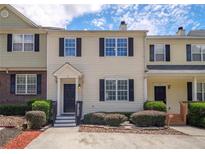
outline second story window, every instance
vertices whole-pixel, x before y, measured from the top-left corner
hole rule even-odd
[[[105,56],[127,56],[128,54],[128,39],[126,38],[105,38]]]
[[[192,45],[191,48],[192,57],[192,61],[205,61],[205,45]]]
[[[166,58],[165,53],[165,45],[163,44],[157,44],[154,46],[155,56],[155,61],[165,61],[165,56]]]
[[[66,38],[65,41],[64,57],[65,56],[76,56],[76,39],[74,38]]]
[[[30,34],[14,34],[13,37],[13,51],[34,51],[34,35]]]

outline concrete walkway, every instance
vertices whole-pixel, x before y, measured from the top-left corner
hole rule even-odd
[[[82,133],[78,132],[78,127],[73,128],[51,128],[47,130],[29,144],[26,148],[36,149],[71,149],[69,148],[78,149],[83,149],[81,148],[87,149],[91,148],[94,149],[98,148],[107,149],[120,149],[153,148],[155,149],[158,148],[205,148],[205,136],[200,136],[178,135],[156,135],[134,134],[112,133]]]
[[[205,137],[205,129],[197,128],[198,127],[184,126],[177,126],[175,127],[171,127],[174,129],[189,135],[194,136],[201,136]]]

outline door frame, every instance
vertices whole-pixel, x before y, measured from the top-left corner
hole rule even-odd
[[[74,112],[64,112],[64,85],[67,84],[71,84],[75,85],[75,103],[76,101],[76,91],[77,93],[76,88],[76,84],[74,83],[63,83],[62,90],[62,96],[61,94],[62,98],[62,109],[61,114],[74,113],[75,113],[75,109]]]

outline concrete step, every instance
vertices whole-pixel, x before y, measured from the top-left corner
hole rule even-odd
[[[74,119],[59,119],[55,120],[55,123],[76,123],[76,120]]]
[[[54,123],[54,127],[75,127],[76,125],[76,123]]]
[[[74,116],[58,116],[57,115],[56,120],[75,120],[76,117]]]

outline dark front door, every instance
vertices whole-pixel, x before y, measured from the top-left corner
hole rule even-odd
[[[75,84],[64,84],[64,112],[74,112],[75,110]]]
[[[154,89],[155,97],[155,101],[164,101],[166,104],[166,86],[155,86]]]

